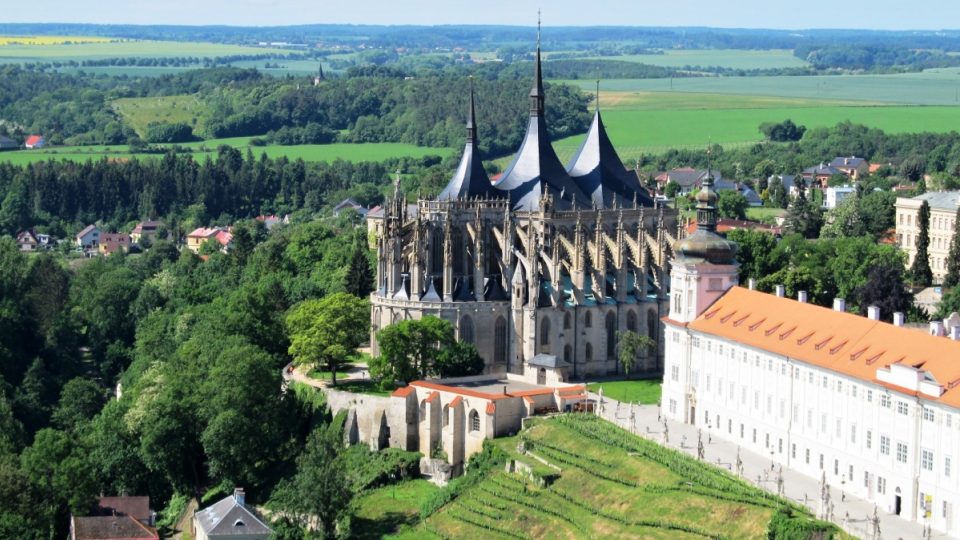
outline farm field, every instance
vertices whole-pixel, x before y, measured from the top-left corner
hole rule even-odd
[[[208,156],[213,156],[219,146],[226,145],[242,149],[244,153],[248,147],[256,156],[266,153],[271,159],[285,156],[290,160],[302,159],[309,162],[342,160],[354,162],[367,161],[377,162],[392,158],[409,157],[422,157],[430,155],[445,156],[453,153],[453,149],[443,148],[422,147],[401,143],[363,143],[359,144],[339,143],[324,145],[309,145],[287,146],[274,145],[262,146],[249,146],[249,137],[221,139],[193,142],[180,145],[194,150],[194,159],[201,160]],[[81,161],[107,159],[158,159],[162,154],[130,154],[127,145],[95,146],[51,147],[38,150],[25,150],[4,152],[0,153],[0,162],[8,162],[18,166],[52,159],[63,161]]]
[[[46,62],[59,61],[76,61],[115,58],[211,57],[239,55],[249,55],[272,54],[279,56],[286,56],[290,51],[279,49],[197,42],[152,41],[140,40],[120,40],[74,44],[30,45],[12,44],[0,45],[0,63]]]
[[[465,488],[458,497],[400,538],[649,538],[678,539],[711,537],[740,538],[766,538],[768,524],[777,508],[788,504],[744,483],[727,472],[635,436],[592,415],[566,415],[537,421],[521,434],[527,451],[562,469],[558,471],[528,455],[517,454],[518,437],[497,439],[491,443],[533,470],[528,474],[513,474],[496,466],[476,484]],[[799,511],[799,520],[809,521],[808,513]]]
[[[176,95],[172,96],[137,98],[124,98],[115,100],[111,103],[124,119],[142,138],[145,134],[148,126],[151,122],[165,123],[182,123],[190,125],[196,132],[197,124],[197,118],[202,112],[203,104],[192,95]]]
[[[16,44],[23,45],[59,45],[89,43],[104,43],[112,41],[112,38],[89,36],[55,36],[51,35],[37,36],[0,36],[0,46],[12,45]]]
[[[662,79],[619,79],[602,81],[602,89],[608,91],[635,92],[689,92],[715,94],[728,94],[859,101],[914,105],[941,105],[960,106],[960,68],[945,68],[917,73],[877,75],[798,76],[718,77],[701,77]],[[572,80],[565,81],[591,93],[595,91],[595,81]]]
[[[748,70],[753,69],[774,69],[779,68],[802,67],[807,66],[806,62],[794,56],[791,50],[778,49],[764,50],[736,50],[719,49],[715,50],[667,50],[661,55],[628,55],[612,57],[593,57],[592,59],[602,60],[604,59],[634,62],[664,67],[717,67]]]

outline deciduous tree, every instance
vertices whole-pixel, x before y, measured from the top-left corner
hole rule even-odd
[[[287,317],[287,326],[290,343],[289,352],[297,365],[323,365],[331,372],[332,382],[336,386],[336,369],[368,338],[369,316],[369,304],[367,300],[358,298],[346,293],[336,293],[319,300],[307,300],[295,306]]]

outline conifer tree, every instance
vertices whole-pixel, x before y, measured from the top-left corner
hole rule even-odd
[[[913,264],[910,269],[910,275],[913,285],[924,287],[931,285],[932,281],[932,272],[929,263],[928,251],[929,243],[929,230],[930,208],[927,201],[923,201],[919,211],[917,223],[920,229],[916,246],[917,250]]]
[[[947,272],[944,278],[943,287],[954,287],[960,284],[960,207],[958,207],[954,222],[954,230],[947,261]]]

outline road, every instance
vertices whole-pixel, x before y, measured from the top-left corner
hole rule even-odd
[[[775,494],[778,490],[778,477],[782,476],[783,496],[806,506],[817,516],[821,505],[819,479],[813,479],[795,470],[773,465],[771,458],[741,448],[734,443],[718,438],[710,439],[703,433],[704,460],[737,473],[738,454],[742,465],[742,478]],[[691,425],[670,421],[666,422],[666,433],[656,405],[635,405],[623,404],[603,396],[602,417],[638,435],[661,444],[675,448],[696,458],[698,451],[698,429]],[[923,526],[877,509],[880,536],[875,536],[873,519],[875,508],[873,503],[842,492],[836,488],[830,488],[830,501],[833,507],[831,520],[855,536],[868,539],[924,539]],[[944,533],[932,531],[931,538],[952,538]],[[591,399],[597,400],[600,396],[590,393]]]

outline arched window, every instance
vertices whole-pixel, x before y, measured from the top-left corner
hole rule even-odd
[[[473,344],[475,343],[474,338],[474,328],[472,318],[468,315],[464,315],[460,321],[460,341]]]
[[[549,350],[550,338],[550,321],[549,317],[544,316],[541,320],[540,337],[540,344],[545,350]]]
[[[443,238],[442,233],[438,227],[432,236],[431,249],[431,255],[430,268],[432,273],[438,274],[443,272]]]
[[[449,405],[444,405],[443,410],[443,426],[446,427],[449,423],[450,415],[449,417],[450,410]]]
[[[658,319],[657,321],[656,311],[650,309],[647,316],[648,336],[655,340],[657,339]]]
[[[615,355],[616,335],[616,318],[614,312],[612,311],[607,313],[605,322],[606,336],[606,351],[607,359],[613,359]]]
[[[585,347],[585,357],[587,362],[588,362],[592,361],[593,357],[593,349],[591,344],[587,343]]]
[[[480,429],[480,418],[478,413],[476,410],[472,410],[469,415],[470,423],[470,428],[469,428],[471,432],[478,432]]]
[[[505,317],[499,316],[495,324],[495,340],[494,359],[495,363],[502,364],[506,363],[507,353],[507,327]]]
[[[587,329],[592,327],[592,314],[589,310],[585,314],[584,325]]]
[[[636,313],[632,310],[628,310],[626,317],[626,326],[628,331],[635,332],[637,331],[637,320]]]
[[[564,317],[563,327],[565,330],[571,328],[571,315],[567,312]]]
[[[567,364],[572,363],[572,349],[570,345],[568,344],[569,345],[565,345],[564,350],[564,357],[563,355],[564,362],[569,363]]]

